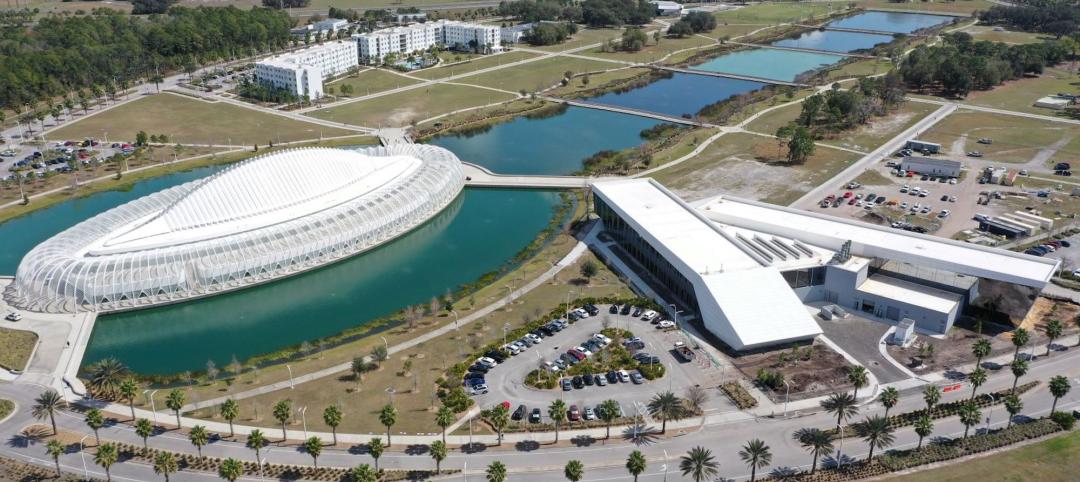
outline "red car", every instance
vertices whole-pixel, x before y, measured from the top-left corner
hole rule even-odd
[[[855,198],[851,198],[848,202],[847,204],[850,205],[854,205],[856,201],[856,199]]]
[[[849,198],[853,197],[853,193],[850,191],[848,191],[843,194],[843,198]]]
[[[580,413],[576,405],[571,405],[569,409],[568,416],[569,421],[576,421],[580,420]]]

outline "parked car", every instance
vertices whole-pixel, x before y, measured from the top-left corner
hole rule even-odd
[[[619,377],[617,372],[613,370],[610,370],[606,375],[608,382],[614,384],[619,382]]]
[[[599,313],[599,309],[595,306],[591,304],[587,304],[583,307],[590,316],[595,316]]]
[[[625,370],[619,370],[617,372],[619,380],[622,383],[628,383],[631,381],[629,372]]]
[[[639,371],[634,371],[629,374],[630,377],[633,384],[641,384],[645,381],[644,380],[643,376],[641,375]]]
[[[582,389],[584,386],[584,382],[583,378],[579,375],[578,376],[574,376],[572,380],[572,384],[575,389]]]
[[[597,374],[592,377],[594,377],[594,381],[597,386],[606,386],[608,383],[605,377],[601,374]]]
[[[568,416],[568,420],[572,422],[580,420],[581,414],[577,406],[578,405],[571,405],[569,409],[567,414]]]
[[[631,316],[636,317],[640,317],[644,311],[644,308],[634,306],[633,312]]]
[[[541,423],[541,410],[538,408],[533,408],[529,416],[529,422],[534,424]]]
[[[582,380],[585,386],[593,386],[595,382],[595,381],[592,375],[584,375],[583,377],[582,375]]]
[[[476,363],[487,367],[492,368],[499,364],[491,357],[484,356],[477,359]]]
[[[524,404],[520,404],[517,408],[511,415],[512,420],[522,420],[525,416],[527,412],[527,408]]]
[[[596,417],[593,408],[589,407],[585,407],[583,417],[585,421],[594,420]]]
[[[16,322],[20,321],[22,318],[21,314],[17,312],[9,312],[5,317],[6,321]]]
[[[471,392],[473,395],[477,395],[488,394],[489,390],[486,384],[481,383],[473,386],[472,385]]]
[[[658,315],[659,314],[652,310],[648,310],[640,317],[644,321],[651,321],[657,317]]]
[[[570,379],[568,378],[562,378],[560,381],[561,387],[563,391],[571,391],[572,389],[572,383]]]
[[[673,328],[676,326],[674,322],[669,320],[665,320],[658,323],[657,324],[657,329],[668,329]]]
[[[624,305],[623,305],[620,311],[621,316],[622,315],[629,315],[631,312],[632,307],[628,304]]]
[[[478,363],[469,367],[468,370],[470,372],[484,373],[485,375],[490,369],[490,367]]]
[[[609,308],[609,313],[612,314],[617,314],[619,311],[619,305],[615,304],[612,304]]]

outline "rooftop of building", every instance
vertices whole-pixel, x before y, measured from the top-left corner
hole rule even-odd
[[[858,287],[858,291],[869,294],[876,295],[889,300],[894,300],[935,312],[945,314],[952,312],[962,302],[963,297],[958,294],[884,275],[874,275],[869,277]]]
[[[903,162],[916,162],[932,164],[957,168],[961,168],[963,164],[959,161],[951,159],[941,158],[935,158],[920,156],[907,156],[902,159]]]

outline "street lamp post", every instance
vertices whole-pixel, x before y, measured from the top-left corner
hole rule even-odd
[[[290,389],[294,389],[295,385],[293,375],[291,368],[291,365],[287,364],[286,365],[289,374],[290,384]]]
[[[306,422],[306,412],[308,408],[306,405],[302,407],[297,409],[297,412],[300,413],[302,419],[302,423],[304,434],[305,441],[308,437]]]
[[[510,326],[509,322],[504,322],[503,329],[503,345],[507,345],[507,334],[510,327]]]
[[[790,387],[789,381],[784,380],[785,390],[785,394],[784,413],[783,417],[786,419],[787,418]]]
[[[153,420],[156,426],[157,422],[157,417],[156,404],[154,399],[154,395],[156,394],[158,390],[152,390],[149,395],[149,400],[151,404],[153,416]]]
[[[80,454],[84,471],[84,480],[90,480],[87,466],[85,456],[85,448],[84,443],[85,439],[91,435],[87,434],[82,437],[79,442],[80,448]]]
[[[569,307],[569,300],[570,294],[574,291],[572,290],[568,290],[567,292],[565,306],[564,318],[570,318],[568,317]]]
[[[380,336],[384,344],[384,348],[386,351],[387,355],[389,355],[389,348],[387,340],[384,336]]]
[[[837,468],[840,468],[842,465],[842,455],[841,457],[843,447],[844,435],[844,428],[842,424],[838,424],[837,426],[839,430],[840,434],[840,442],[838,447],[836,459],[837,463]]]
[[[664,482],[667,482],[668,468],[668,460],[669,458],[668,453],[665,448],[663,451],[664,455],[664,463],[662,467],[662,468],[664,472]]]
[[[991,398],[992,402],[990,405],[990,409],[986,418],[986,431],[989,432],[993,410],[997,400],[993,393],[987,393]]]

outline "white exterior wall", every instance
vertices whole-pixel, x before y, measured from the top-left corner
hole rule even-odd
[[[264,60],[256,63],[256,78],[258,82],[289,91],[298,97],[319,98],[324,94],[323,81],[328,78],[346,73],[350,69],[358,65],[357,49],[351,41],[334,41],[292,53]]]
[[[488,46],[492,52],[501,51],[500,28],[445,20],[379,30],[374,32],[354,36],[359,60],[365,64],[381,63],[389,53],[406,55],[422,51],[438,44],[453,48],[468,48],[470,40],[477,40],[477,44],[482,47]]]

